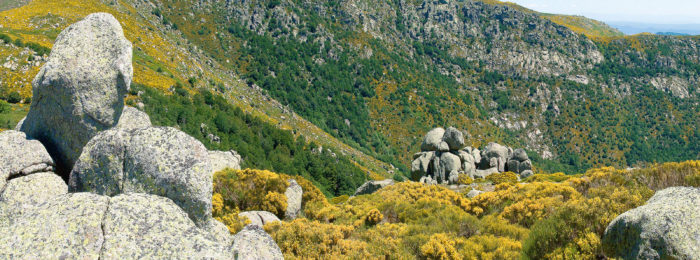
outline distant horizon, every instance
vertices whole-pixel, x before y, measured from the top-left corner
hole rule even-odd
[[[588,0],[584,1],[568,0],[505,0],[539,12],[566,15],[577,15],[601,21],[620,30],[626,34],[634,34],[644,32],[654,33],[661,32],[675,32],[692,34],[696,35],[700,34],[700,1],[689,3],[683,0],[667,0],[662,3],[649,0]],[[600,7],[605,5],[605,9]]]

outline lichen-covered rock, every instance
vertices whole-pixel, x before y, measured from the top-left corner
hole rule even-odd
[[[4,189],[0,194],[0,218],[14,219],[29,211],[38,205],[61,195],[67,194],[68,190],[67,186],[63,180],[57,175],[50,172],[42,172],[16,178],[9,181]]]
[[[209,151],[210,163],[214,172],[216,172],[229,168],[237,170],[241,170],[241,166],[242,159],[240,155],[235,151],[231,150],[232,151]]]
[[[490,142],[484,151],[484,154],[489,158],[508,158],[509,153],[508,151],[508,147],[498,144],[499,143]]]
[[[296,219],[299,215],[301,211],[303,190],[301,186],[293,179],[288,179],[289,185],[285,192],[285,196],[287,200],[287,207],[285,213],[285,218],[290,219]]]
[[[521,162],[520,162],[518,166],[518,172],[522,173],[529,170],[532,170],[532,164],[530,160],[526,160]]]
[[[33,81],[33,96],[30,110],[21,128],[29,136],[42,142],[54,159],[60,172],[68,173],[80,155],[84,145],[100,131],[113,127],[120,117],[124,104],[124,97],[130,86],[133,74],[132,61],[132,44],[125,38],[119,22],[111,15],[106,13],[95,13],[72,25],[59,34],[53,46],[50,56]]]
[[[445,129],[441,128],[436,128],[429,131],[424,138],[424,139],[421,145],[421,151],[438,151],[442,142],[442,139],[445,132]]]
[[[644,205],[626,212],[614,219],[606,229],[602,241],[605,254],[609,257],[619,257],[625,259],[700,259],[700,188],[680,187],[673,187],[659,191]]]
[[[521,172],[520,173],[520,178],[523,179],[527,178],[535,174],[534,173],[532,170],[525,170]]]
[[[519,161],[515,160],[509,160],[506,164],[505,170],[508,171],[516,173],[519,173]]]
[[[473,198],[485,192],[479,190],[473,189],[467,193],[467,197],[469,198]]]
[[[234,236],[234,241],[231,250],[235,259],[242,260],[254,260],[261,259],[272,260],[283,259],[283,256],[279,247],[270,235],[265,232],[262,228],[256,225],[247,225],[246,227]]]
[[[149,116],[145,113],[135,108],[126,106],[128,107],[124,107],[124,108],[116,126],[118,128],[122,128],[128,130],[134,129],[145,128],[152,126]]]
[[[449,149],[450,150],[454,151],[458,150],[463,147],[465,143],[463,135],[463,133],[457,129],[453,127],[448,127],[445,131],[442,140],[448,145]]]
[[[450,150],[449,145],[445,142],[444,141],[442,142],[438,145],[438,147],[437,151],[442,152],[449,152]]]
[[[83,153],[71,173],[69,186],[72,191],[86,191],[111,196],[129,192],[147,193],[170,198],[186,212],[202,228],[211,218],[212,171],[209,162],[209,153],[202,143],[190,136],[176,129],[168,127],[150,127],[140,129],[126,130],[117,128],[101,132],[86,145]]]
[[[36,140],[28,140],[25,133],[12,130],[0,132],[0,193],[3,189],[8,179],[9,178],[18,175],[25,175],[37,172],[52,171],[54,163],[48,152],[40,142]]]
[[[485,170],[478,169],[475,171],[473,176],[469,176],[474,179],[479,178],[485,178],[490,175],[499,172],[497,167],[491,167],[493,168],[483,169]]]
[[[214,236],[197,227],[182,209],[170,199],[153,195],[134,193],[130,194],[122,194],[111,198],[108,209],[104,218],[104,244],[101,255],[102,259],[228,259],[233,258],[227,244],[221,241],[217,241]]]
[[[247,219],[251,221],[249,225],[256,225],[262,227],[266,224],[268,223],[275,222],[279,222],[280,220],[277,216],[270,212],[266,211],[246,211],[244,212],[238,213],[239,217],[244,217],[249,218]]]
[[[353,196],[365,195],[366,194],[371,194],[382,188],[395,184],[394,180],[390,179],[384,179],[386,180],[376,181],[368,181],[366,182],[357,189]]]
[[[108,206],[109,197],[86,193],[73,193],[59,196],[24,213],[21,217],[15,219],[13,224],[5,226],[0,226],[0,259],[98,259],[104,240],[101,224]]]

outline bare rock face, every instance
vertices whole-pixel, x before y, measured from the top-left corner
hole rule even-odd
[[[285,219],[296,219],[300,215],[302,206],[302,200],[303,190],[301,186],[293,179],[288,179],[289,185],[285,192],[285,196],[287,200],[287,207],[285,213]]]
[[[209,151],[209,155],[211,162],[213,172],[217,172],[229,168],[237,170],[241,169],[242,158],[236,151],[230,150],[232,151]]]
[[[152,126],[149,116],[145,113],[135,108],[126,106],[123,110],[116,127],[119,128],[128,129],[126,130],[145,128]]]
[[[121,115],[124,105],[124,97],[130,86],[133,74],[132,62],[132,45],[125,37],[119,22],[112,15],[105,13],[94,13],[65,29],[57,38],[47,62],[41,69],[33,81],[33,96],[30,110],[20,129],[29,136],[42,142],[55,161],[61,174],[67,174],[81,154],[83,146],[98,132],[115,126]]]
[[[365,195],[366,194],[371,194],[377,191],[382,188],[395,184],[394,180],[390,179],[384,179],[386,180],[376,181],[370,181],[366,182],[357,189],[353,196]]]
[[[445,132],[445,129],[441,128],[436,128],[429,131],[424,138],[424,139],[421,145],[421,151],[438,151],[440,148],[441,143],[443,142],[442,139]]]
[[[39,141],[27,139],[25,133],[11,130],[0,132],[0,193],[6,185],[8,179],[14,177],[21,175],[27,175],[38,172],[44,172],[53,170],[54,163],[49,154],[44,147]]]
[[[272,237],[265,232],[261,227],[254,225],[247,225],[244,229],[235,235],[231,251],[233,252],[235,259],[244,260],[266,259],[273,260],[283,259],[283,256],[279,247],[272,238]]]
[[[147,193],[170,198],[186,212],[201,227],[207,225],[211,218],[212,172],[209,159],[209,153],[202,143],[190,136],[176,129],[168,127],[151,127],[142,129],[126,130],[117,128],[101,132],[88,143],[70,175],[69,188],[73,191],[85,191],[110,196],[131,192]]]
[[[608,225],[602,238],[604,253],[609,257],[619,257],[623,259],[700,259],[700,188],[682,187],[673,187],[659,191],[644,205],[626,212],[617,217]]]
[[[248,225],[256,225],[262,227],[266,224],[268,223],[275,222],[279,222],[280,220],[277,216],[270,212],[266,211],[246,211],[238,214],[240,218],[241,217],[245,217],[252,222]]]
[[[463,133],[457,129],[453,127],[448,127],[445,132],[442,138],[445,143],[447,143],[449,150],[454,151],[461,149],[465,144],[465,139],[464,141]]]
[[[187,214],[170,199],[158,196],[145,194],[122,194],[110,199],[109,206],[105,214],[103,226],[104,230],[104,244],[100,255],[102,259],[151,259],[155,258],[174,259],[233,259],[227,244],[217,240],[215,236],[199,228],[188,218]]]

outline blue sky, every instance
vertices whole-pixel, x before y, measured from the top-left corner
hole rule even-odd
[[[528,8],[541,12],[577,15],[582,15],[591,18],[603,21],[610,22],[618,21],[663,24],[700,24],[700,0],[504,0],[506,1],[513,2]]]

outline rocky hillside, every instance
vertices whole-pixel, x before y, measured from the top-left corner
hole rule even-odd
[[[384,161],[392,163],[405,171],[423,133],[437,125],[451,125],[464,130],[474,146],[493,141],[527,147],[538,167],[552,171],[566,169],[577,171],[596,165],[628,166],[643,161],[661,161],[698,158],[696,129],[698,92],[695,82],[698,60],[697,38],[646,36],[589,38],[580,33],[594,35],[587,29],[576,29],[580,21],[555,23],[540,14],[521,7],[496,1],[400,1],[380,2],[359,0],[323,2],[285,1],[201,1],[194,4],[178,1],[154,1],[156,12],[179,29],[185,36],[224,66],[238,73],[250,86],[259,86],[272,96],[335,137]]]
[[[320,2],[292,1],[165,1],[71,2],[59,6],[50,1],[32,1],[29,6],[1,13],[7,18],[0,31],[10,38],[1,48],[8,54],[0,70],[7,95],[17,90],[22,100],[29,96],[29,81],[43,62],[40,47],[49,48],[59,28],[92,10],[108,11],[125,21],[126,36],[135,43],[135,83],[171,94],[178,84],[188,90],[204,88],[223,96],[243,111],[257,115],[276,128],[287,129],[355,163],[359,169],[386,176],[395,167],[408,174],[412,154],[417,153],[422,134],[435,126],[452,126],[465,131],[468,146],[481,147],[490,141],[526,148],[537,170],[579,172],[589,167],[607,165],[628,166],[643,162],[697,159],[699,155],[697,123],[698,107],[698,37],[645,36],[619,37],[604,26],[589,20],[543,15],[516,5],[492,1],[342,1]],[[206,139],[212,133],[196,128],[203,123],[210,127],[214,122],[163,120],[198,136],[209,146],[221,145]],[[129,102],[148,104],[134,92]]]

